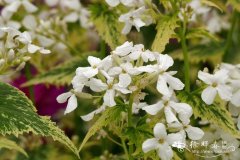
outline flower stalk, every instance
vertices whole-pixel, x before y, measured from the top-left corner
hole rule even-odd
[[[190,92],[190,71],[189,60],[189,56],[187,48],[186,39],[187,23],[187,19],[186,15],[184,15],[183,28],[182,27],[181,38],[181,43],[184,59],[184,69],[185,85],[185,91]]]
[[[134,94],[133,92],[130,96],[129,100],[128,115],[128,127],[132,127],[132,108],[134,100]],[[133,160],[132,154],[133,152],[133,145],[129,145],[129,155],[128,153],[129,157],[129,160]]]

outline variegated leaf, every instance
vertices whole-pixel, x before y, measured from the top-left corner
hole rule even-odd
[[[22,148],[13,141],[3,137],[1,137],[0,140],[0,149],[3,148],[5,148],[11,150],[15,150],[22,153],[23,154],[27,157],[28,156],[26,152],[25,152],[23,148]]]
[[[165,50],[165,46],[169,43],[169,39],[173,37],[174,34],[175,36],[175,31],[174,31],[178,26],[177,21],[178,23],[178,18],[179,17],[175,16],[170,17],[166,16],[159,19],[159,20],[158,24],[156,28],[157,30],[157,34],[154,41],[152,45],[152,49],[153,51],[157,51],[161,53],[162,52]]]
[[[91,6],[90,8],[93,24],[94,22],[95,28],[100,36],[111,48],[111,49],[115,49],[118,46],[126,41],[126,37],[122,34],[121,33],[122,27],[123,29],[123,24],[118,21],[118,19],[119,15],[114,11],[116,10],[110,10],[109,7],[101,3],[102,4],[96,4]]]
[[[0,82],[0,134],[4,136],[5,135],[13,135],[17,136],[21,134],[30,132],[34,134],[43,136],[47,137],[51,137],[55,140],[63,144],[71,150],[78,156],[78,152],[76,148],[69,138],[65,135],[63,131],[57,127],[55,123],[51,121],[49,117],[41,116],[38,115],[35,108],[30,100],[20,91],[16,88],[13,87],[8,84]]]
[[[207,120],[212,123],[220,127],[231,134],[239,138],[240,137],[240,133],[236,128],[234,124],[233,120],[230,114],[225,107],[221,104],[215,103],[211,105],[208,105],[202,100],[200,95],[196,93],[193,93],[181,92],[178,96],[179,99],[183,102],[187,103],[192,106],[194,112],[194,116],[199,117],[204,120]]]
[[[43,83],[48,84],[50,84],[58,86],[68,85],[71,84],[71,80],[72,80],[75,74],[76,69],[80,66],[88,65],[88,63],[86,60],[88,55],[94,55],[97,53],[87,53],[82,57],[76,57],[65,62],[66,63],[61,64],[54,68],[49,71],[40,74],[35,77],[22,85],[24,87],[39,84]]]

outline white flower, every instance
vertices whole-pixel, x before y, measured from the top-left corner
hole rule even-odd
[[[107,106],[103,105],[97,109],[86,115],[80,117],[85,121],[89,121],[93,119],[94,115],[98,114],[102,112],[107,108],[105,107]]]
[[[133,103],[132,110],[133,114],[138,114],[140,109],[141,109],[146,106],[147,106],[147,103],[143,102],[145,103]]]
[[[68,100],[68,103],[65,111],[64,114],[67,114],[73,111],[77,108],[78,104],[77,103],[77,99],[75,95],[76,94],[74,94],[71,92],[67,92],[65,93],[64,93],[58,96],[57,98],[57,102],[60,103],[64,103]],[[69,98],[69,100],[67,99]]]
[[[21,27],[21,24],[19,22],[7,19],[6,19],[2,16],[0,16],[0,28],[5,27],[9,27],[13,28],[17,30]],[[1,38],[6,34],[4,32],[0,31],[0,38]]]
[[[110,56],[107,57],[102,60],[96,57],[90,56],[88,58],[88,61],[91,67],[78,67],[76,71],[78,73],[83,73],[84,76],[88,78],[92,78],[93,77],[99,73],[99,69],[103,69],[107,70],[110,66],[111,68],[111,62],[112,64]]]
[[[199,14],[204,14],[210,11],[210,8],[203,5],[201,1],[199,0],[192,0],[189,4],[188,2],[188,6],[189,6],[193,9],[194,13]]]
[[[206,18],[205,22],[206,20],[206,26],[207,30],[211,33],[215,33],[219,32],[223,29],[229,29],[230,27],[230,23],[227,21],[222,17],[220,17],[216,11],[212,11],[214,12],[211,12],[211,14],[207,14],[205,20]]]
[[[220,69],[225,69],[229,71],[229,77],[232,79],[236,80],[240,80],[240,67],[238,65],[234,65],[226,63],[222,63],[220,66]]]
[[[184,137],[180,134],[182,133],[177,133],[167,134],[166,130],[165,125],[161,123],[157,123],[154,128],[153,130],[154,134],[154,138],[148,139],[142,143],[142,149],[144,153],[148,152],[152,150],[156,150],[158,155],[161,159],[162,160],[171,160],[173,156],[173,152],[171,146],[173,144],[177,142],[182,142],[185,140],[181,138]]]
[[[3,9],[2,14],[4,15],[8,14],[9,19],[11,17],[13,13],[17,12],[21,5],[22,6],[23,6],[25,10],[29,13],[32,13],[37,11],[38,9],[37,7],[30,2],[28,1],[30,0],[5,0],[5,1],[7,4],[8,5],[4,8]]]
[[[191,17],[187,17],[190,18],[187,20],[194,22],[197,20],[197,16],[200,15],[206,15],[210,10],[210,8],[203,5],[201,1],[202,0],[193,0],[187,4],[186,7],[187,8],[182,8],[180,9],[180,13],[178,15],[181,20],[185,20],[184,19],[183,13],[184,15],[187,11],[188,13],[188,8],[190,7],[193,11]]]
[[[147,24],[141,20],[141,16],[143,15],[145,11],[145,7],[144,6],[136,10],[134,10],[120,16],[119,19],[120,22],[124,22],[125,24],[125,25],[122,31],[122,34],[128,34],[130,31],[133,25],[134,26],[135,26],[138,32],[141,30],[139,29]]]
[[[79,20],[82,26],[82,27],[87,28],[91,26],[92,25],[89,21],[90,12],[87,9],[83,8],[79,1],[80,0],[69,0],[65,2],[64,2],[66,7],[67,7],[72,10],[69,14],[64,17],[64,21],[69,22],[75,22]]]
[[[182,120],[182,123],[177,122],[175,123],[168,124],[169,129],[170,128],[174,128],[179,130],[177,131],[181,131],[179,132],[184,133],[183,135],[185,138],[186,134],[186,132],[189,138],[190,139],[196,141],[194,140],[199,140],[203,138],[204,134],[204,133],[200,128],[191,126],[189,123],[190,123],[190,122],[189,118],[186,122],[186,118]]]
[[[114,78],[111,77],[105,74],[107,81],[108,82],[104,83],[100,80],[95,78],[91,78],[89,82],[87,84],[90,88],[93,91],[97,92],[101,92],[105,91],[104,98],[103,96],[104,104],[105,105],[111,107],[115,106],[116,104],[115,100],[114,99],[116,95],[116,91],[118,91],[122,93],[123,94],[128,94],[132,92],[127,89],[127,88],[129,84],[128,81],[126,84],[124,77],[119,77],[119,82],[117,83],[115,83]]]
[[[174,63],[172,58],[166,54],[165,55],[161,54],[160,53],[158,59],[158,64],[139,67],[139,70],[145,72],[152,73],[150,72],[155,72],[159,73],[157,84],[157,90],[162,94],[167,96],[171,96],[171,89],[177,90],[181,90],[184,88],[184,84],[177,78],[176,78],[171,75],[173,75],[177,72],[167,72],[167,71],[173,64]]]
[[[124,63],[119,66],[121,67],[113,67],[108,71],[108,75],[113,76],[119,76],[119,86],[125,87],[129,85],[132,81],[132,76],[137,75],[141,73],[138,69],[139,68],[133,67],[133,65],[131,63],[127,62],[128,63]]]
[[[114,7],[115,7],[121,3],[126,6],[129,7],[139,6],[143,6],[144,5],[144,1],[142,0],[106,0],[106,2],[107,2],[109,6]]]
[[[201,95],[202,99],[206,104],[211,105],[214,101],[215,98],[217,94],[218,93],[220,97],[224,100],[228,101],[231,100],[232,94],[231,88],[227,85],[226,86],[226,82],[229,76],[228,73],[228,71],[224,69],[222,69],[217,71],[212,75],[208,73],[200,71],[198,73],[198,78],[208,85],[208,87],[204,89]]]
[[[120,46],[116,47],[116,49],[112,52],[115,54],[119,56],[125,56],[132,52],[134,48],[133,45],[133,43],[131,42],[126,41],[125,43]]]
[[[22,43],[26,45],[27,52],[32,53],[36,53],[38,51],[43,54],[47,54],[51,53],[50,50],[47,50],[42,47],[37,46],[33,44],[32,45],[32,40],[31,36],[28,32],[24,31],[26,32],[21,33],[16,39]]]
[[[45,0],[45,2],[48,6],[53,7],[59,4],[65,4],[64,3],[65,0]],[[63,6],[65,5],[61,5]]]
[[[168,123],[179,122],[175,114],[175,112],[178,113],[178,117],[183,121],[187,123],[189,123],[190,120],[189,120],[192,115],[192,107],[185,103],[178,103],[174,101],[168,97],[164,96],[160,101],[155,104],[147,106],[142,108],[144,110],[149,114],[151,115],[155,115],[164,108],[164,112],[165,114],[166,120]]]
[[[139,45],[135,45],[132,50],[130,54],[129,53],[129,58],[132,60],[137,60],[141,57],[144,62],[152,61],[156,60],[155,59],[154,53],[148,50],[144,51],[144,46],[141,44],[137,44]]]

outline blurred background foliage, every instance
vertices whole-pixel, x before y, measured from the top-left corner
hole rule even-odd
[[[76,146],[80,145],[89,128],[93,125],[98,116],[91,121],[87,123],[82,120],[80,116],[90,112],[95,108],[96,101],[88,100],[81,100],[76,111],[64,116],[63,111],[66,104],[62,105],[56,103],[56,97],[70,88],[70,81],[75,73],[75,69],[79,66],[87,66],[87,56],[92,55],[103,57],[109,54],[111,50],[126,40],[144,44],[146,49],[151,49],[155,36],[157,32],[155,24],[141,28],[140,33],[133,29],[129,35],[125,36],[121,35],[122,24],[118,22],[119,13],[108,7],[104,0],[85,0],[80,2],[91,11],[91,20],[94,25],[93,29],[89,30],[79,27],[79,23],[72,23],[67,25],[65,30],[57,25],[53,28],[59,32],[66,32],[66,36],[63,42],[69,48],[69,52],[59,52],[55,51],[50,55],[45,56],[37,54],[32,57],[30,65],[30,74],[34,77],[26,77],[26,72],[29,72],[26,67],[21,73],[14,75],[14,79],[11,83],[21,89],[31,98],[35,98],[33,101],[37,108],[40,115],[46,115],[51,116],[51,119],[56,122],[59,127],[64,130],[67,136],[70,137]],[[219,14],[227,17],[231,27],[227,30],[223,30],[213,35],[209,35],[205,30],[191,30],[186,34],[190,37],[187,42],[191,65],[191,83],[195,85],[197,71],[206,67],[211,70],[222,61],[236,64],[240,62],[240,3],[236,0],[222,0],[217,2],[223,11],[215,9]],[[8,138],[15,141],[28,153],[28,157],[21,153],[13,150],[0,149],[0,160],[73,160],[78,159],[71,152],[61,145],[48,138],[27,134],[19,137],[9,136]],[[88,141],[80,153],[81,159],[86,160],[120,160],[124,159],[124,154],[123,149],[116,144],[122,141],[103,127],[99,132]],[[163,53],[168,53],[176,60],[173,69],[178,70],[178,77],[184,80],[183,53],[177,36],[170,39]],[[147,98],[147,102],[154,102],[158,98],[154,89],[146,88]],[[166,9],[164,5],[166,1],[162,1],[154,0],[158,9],[164,13]],[[14,16],[16,20],[20,19],[24,16],[24,12],[20,12]],[[47,8],[40,0],[36,0],[36,4],[41,8]],[[144,116],[142,120],[136,117],[136,123],[141,123],[146,117]],[[119,6],[117,11],[122,11],[126,10],[123,6]],[[185,157],[191,157],[187,159],[194,159],[190,153],[186,153]],[[207,37],[210,42],[203,44],[202,42]],[[123,134],[131,134],[135,131],[127,131]],[[201,23],[193,25],[204,27]],[[180,153],[177,157],[182,157]],[[131,135],[136,136],[137,134]]]

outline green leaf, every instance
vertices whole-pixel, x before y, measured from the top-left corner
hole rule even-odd
[[[61,64],[47,72],[42,73],[38,75],[32,79],[22,85],[24,87],[43,83],[46,84],[50,84],[58,86],[69,85],[70,85],[71,81],[73,78],[75,74],[76,69],[80,66],[88,65],[88,63],[86,60],[88,55],[94,55],[97,53],[87,53],[82,57],[76,57],[69,60],[62,64]]]
[[[210,121],[211,123],[215,124],[231,134],[237,137],[238,138],[240,137],[240,133],[236,128],[234,124],[233,120],[230,114],[225,107],[221,104],[215,103],[211,105],[208,105],[202,100],[200,95],[196,93],[193,93],[181,92],[178,96],[179,99],[183,102],[187,103],[192,106],[194,114],[196,117],[200,117],[201,119]]]
[[[4,136],[7,135],[13,135],[17,136],[20,134],[32,132],[34,134],[43,136],[47,137],[51,137],[55,140],[63,144],[71,150],[78,156],[78,152],[76,148],[69,138],[65,136],[64,132],[56,126],[56,124],[49,119],[51,118],[44,116],[39,116],[36,112],[36,110],[32,103],[24,94],[24,93],[13,87],[8,84],[0,82],[0,119],[0,134]]]
[[[14,141],[1,137],[0,140],[0,149],[3,148],[5,148],[11,150],[15,150],[19,152],[20,152],[27,157],[28,157],[27,153],[23,150],[25,149],[23,149],[14,142]]]
[[[240,0],[228,0],[228,3],[232,5],[232,7],[233,7],[238,11],[240,12]]]
[[[219,41],[219,38],[216,36],[210,33],[210,32],[203,28],[193,28],[195,29],[190,29],[187,33],[186,37],[187,39],[198,38],[208,38],[214,41]]]
[[[155,38],[153,43],[152,48],[153,51],[157,51],[161,53],[162,52],[165,50],[165,46],[169,43],[169,39],[171,38],[175,35],[175,31],[174,31],[178,26],[177,21],[178,23],[178,18],[179,17],[175,16],[170,17],[167,16],[160,18],[158,24],[156,28],[157,30],[157,34]]]
[[[80,152],[88,140],[98,131],[104,127],[108,125],[114,121],[115,121],[120,117],[121,113],[122,109],[123,110],[121,106],[117,106],[113,107],[106,109],[103,113],[99,118],[89,130],[84,139],[83,140],[83,141],[80,147],[79,148],[79,152]]]
[[[224,43],[217,43],[211,42],[207,44],[202,44],[189,48],[188,52],[190,59],[189,59],[191,63],[198,63],[202,61],[204,62],[206,61],[210,61],[216,64],[220,63],[222,61],[222,57],[224,53]],[[183,60],[183,57],[182,50],[177,50],[169,54],[175,59],[178,59]]]
[[[122,27],[123,29],[123,24],[118,21],[119,16],[116,11],[112,9],[110,10],[108,6],[104,4],[100,3],[96,3],[98,4],[93,5],[89,8],[91,12],[91,19],[95,26],[95,28],[100,36],[111,48],[111,49],[115,49],[116,47],[120,45],[126,41],[126,37],[122,34],[121,33]]]

